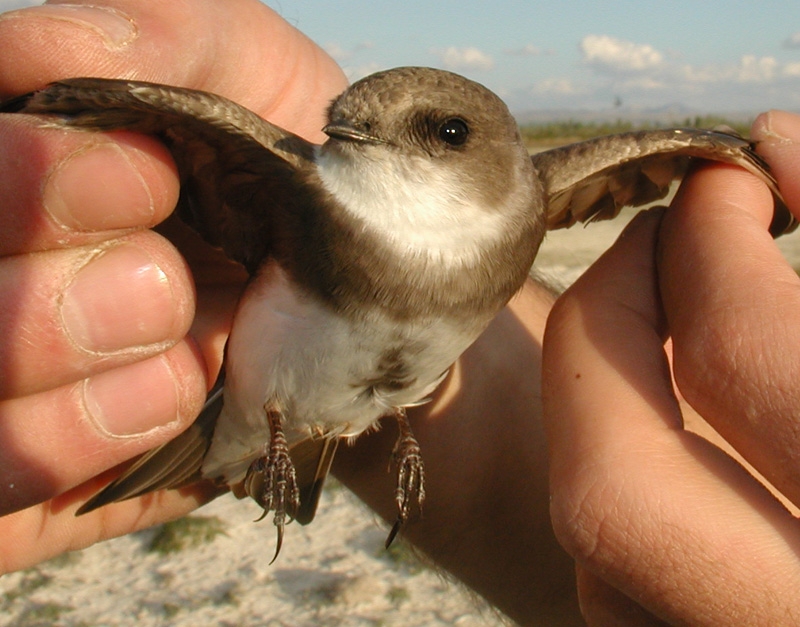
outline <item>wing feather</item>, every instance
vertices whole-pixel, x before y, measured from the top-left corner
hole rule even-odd
[[[221,410],[223,402],[224,374],[223,370],[208,395],[202,411],[189,428],[168,442],[144,454],[117,478],[81,506],[76,512],[76,516],[84,514],[110,503],[130,499],[154,491],[167,488],[176,488],[188,485],[201,479],[200,471],[202,463],[210,445],[217,418]]]
[[[221,247],[229,257],[243,264],[252,274],[271,249],[271,212],[287,204],[298,194],[294,183],[300,181],[298,173],[313,170],[315,148],[313,144],[262,119],[254,113],[227,99],[210,93],[144,82],[94,78],[76,78],[53,83],[41,90],[4,102],[0,111],[48,115],[55,124],[99,131],[130,130],[154,135],[164,141],[174,157],[181,179],[181,194],[177,212],[180,218],[197,231],[210,244]]]
[[[558,148],[533,155],[532,161],[544,186],[547,203],[547,222],[550,229],[566,228],[576,223],[614,218],[624,206],[638,206],[661,199],[668,193],[671,183],[684,175],[692,159],[705,159],[738,165],[759,177],[769,186],[775,199],[775,215],[770,229],[774,236],[793,230],[797,223],[784,204],[781,194],[767,164],[756,154],[753,144],[732,133],[694,129],[667,129],[625,133],[603,137]]]

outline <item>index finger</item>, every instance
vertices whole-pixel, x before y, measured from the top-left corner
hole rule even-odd
[[[53,80],[78,76],[116,77],[158,82],[213,92],[228,97],[268,118],[271,122],[314,140],[321,140],[325,105],[346,86],[343,74],[329,56],[270,9],[256,0],[228,0],[224,2],[135,2],[128,0],[71,0],[67,6],[57,3],[10,12],[0,16],[0,99],[36,89]]]
[[[147,3],[119,0],[43,5],[0,15],[0,99],[36,89],[51,81],[81,75],[133,78],[207,90],[229,97],[286,128],[314,140],[321,140],[325,105],[345,86],[344,76],[327,54],[256,0],[186,3]],[[153,226],[170,212],[177,197],[177,179],[168,153],[155,141],[118,134],[73,133],[43,128],[28,118],[0,116],[2,214],[0,255],[87,243],[95,231]]]
[[[797,611],[793,590],[798,585],[796,521],[757,481],[712,444],[683,429],[681,410],[673,391],[668,362],[662,343],[665,327],[658,296],[654,249],[658,231],[657,213],[634,219],[617,242],[558,300],[548,319],[543,351],[543,405],[551,458],[551,513],[556,534],[584,572],[579,582],[582,609],[592,609],[598,587],[585,588],[596,577],[671,624],[705,625],[775,623]],[[618,622],[632,625],[640,614],[624,613]],[[627,610],[620,594],[612,599]]]
[[[796,365],[797,348],[800,344],[800,279],[784,259],[766,229],[772,213],[772,199],[764,186],[748,174],[733,168],[707,167],[688,178],[664,220],[660,236],[659,276],[663,301],[673,339],[675,379],[686,400],[757,469],[794,503],[800,503],[800,435],[794,419],[800,399]],[[788,175],[800,168],[799,146],[790,140],[777,146],[759,145],[759,150],[770,163],[790,209],[797,215],[800,211],[800,187]],[[790,129],[800,141],[800,117]]]

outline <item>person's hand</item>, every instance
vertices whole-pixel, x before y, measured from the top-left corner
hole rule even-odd
[[[222,345],[244,275],[186,233],[175,233],[183,256],[164,238],[147,229],[167,218],[177,199],[178,183],[168,151],[154,139],[128,133],[100,134],[44,128],[36,118],[0,115],[0,294],[0,331],[4,338],[0,351],[0,527],[0,572],[22,568],[56,554],[174,517],[196,506],[208,494],[170,491],[119,504],[76,518],[73,511],[99,486],[93,476],[171,438],[195,418],[220,362]],[[240,0],[151,3],[132,0],[70,1],[68,5],[50,4],[0,16],[0,99],[39,88],[51,80],[77,76],[123,77],[197,88],[226,95],[277,124],[319,142],[326,104],[346,87],[342,72],[319,48],[256,0]],[[197,282],[196,296],[189,266]]]
[[[690,624],[695,625],[785,625],[799,622],[800,528],[795,517],[763,485],[722,449],[683,427],[692,420],[691,411],[675,394],[664,339],[672,337],[674,376],[679,394],[791,503],[800,505],[800,429],[796,426],[800,392],[796,355],[800,340],[800,279],[780,254],[767,231],[774,203],[765,186],[740,169],[711,165],[691,174],[669,210],[648,212],[635,221],[615,245],[555,305],[545,334],[543,376],[545,416],[551,455],[552,516],[557,536],[576,560],[581,607],[590,625]],[[800,117],[774,112],[757,120],[752,131],[794,214],[800,215]]]

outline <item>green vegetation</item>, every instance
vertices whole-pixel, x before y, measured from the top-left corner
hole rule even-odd
[[[71,552],[63,553],[48,560],[43,564],[49,568],[56,569],[63,568],[78,563],[81,559],[83,554],[79,551],[73,551]]]
[[[386,596],[391,603],[396,606],[401,604],[406,601],[410,600],[410,594],[407,588],[403,586],[392,586],[388,591]]]
[[[22,578],[15,589],[8,591],[2,598],[2,603],[0,603],[0,608],[5,609],[15,600],[20,597],[27,597],[36,590],[49,584],[52,580],[53,576],[42,572],[38,567],[34,567],[21,572]]]
[[[171,603],[166,603],[162,606],[162,610],[164,614],[164,617],[168,619],[173,618],[181,611],[181,606],[177,604]]]
[[[55,625],[63,614],[72,611],[72,607],[56,603],[42,603],[40,604],[34,604],[26,609],[22,615],[18,617],[13,624],[20,627],[43,627]]]
[[[200,516],[186,516],[186,517],[161,525],[147,546],[148,551],[164,555],[178,552],[188,548],[194,547],[212,542],[219,535],[226,535],[222,520],[215,516],[210,517]]]
[[[412,545],[401,538],[397,538],[387,549],[381,548],[377,553],[381,558],[390,563],[397,569],[402,569],[411,574],[416,574],[422,571],[425,567],[422,561]]]
[[[729,126],[741,135],[746,136],[749,132],[750,122],[734,122],[721,116],[709,115],[687,118],[668,124],[642,123],[635,123],[621,119],[613,122],[583,122],[572,120],[524,125],[519,128],[526,145],[546,146],[555,146],[584,140],[599,136],[638,130],[649,130],[661,128],[688,127],[709,129],[722,125]]]

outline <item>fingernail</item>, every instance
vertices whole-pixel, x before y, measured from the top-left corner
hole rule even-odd
[[[28,19],[33,15],[60,22],[67,22],[91,31],[101,36],[107,48],[114,49],[122,47],[133,41],[139,34],[134,20],[124,12],[110,7],[92,6],[72,4],[65,2],[31,7],[7,13],[2,16],[3,20],[23,18]]]
[[[61,314],[65,330],[76,347],[92,353],[109,353],[129,348],[146,346],[167,340],[174,329],[176,304],[168,277],[147,252],[133,245],[124,243],[93,256],[79,270],[65,290],[61,306]]]
[[[753,125],[752,139],[756,141],[774,140],[783,143],[792,143],[800,141],[800,118],[798,115],[778,110],[771,110],[758,116]]]
[[[45,182],[43,190],[43,206],[55,221],[64,227],[73,230],[102,230],[124,228],[149,222],[155,212],[153,197],[134,161],[123,147],[114,143],[102,143],[88,146],[66,157],[53,171]]]
[[[84,405],[88,415],[102,432],[119,437],[138,435],[167,425],[178,420],[179,407],[178,388],[174,373],[165,356],[159,356],[92,376],[84,382],[83,393]]]

